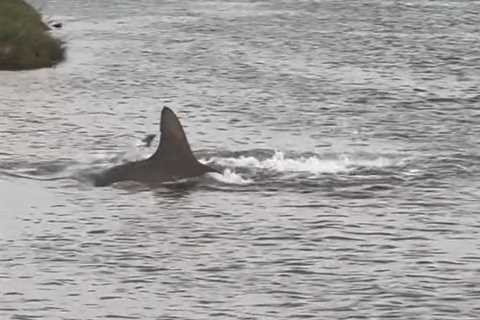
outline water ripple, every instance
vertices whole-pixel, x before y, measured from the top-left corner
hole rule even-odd
[[[68,42],[68,61],[54,69],[2,74],[0,112],[0,318],[11,319],[259,319],[453,319],[477,319],[479,312],[479,219],[480,144],[478,19],[480,8],[477,2],[389,1],[166,1],[89,1],[31,1],[46,14],[64,22],[64,28],[56,32]],[[159,113],[164,104],[173,108],[179,115],[198,158],[223,172],[197,181],[152,188],[128,183],[100,189],[92,187],[87,175],[111,165],[148,156],[154,149],[140,145],[146,134],[158,134]]]

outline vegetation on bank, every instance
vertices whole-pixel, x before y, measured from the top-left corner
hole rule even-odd
[[[0,70],[13,70],[32,69],[50,67],[64,60],[65,56],[64,47],[62,41],[51,36],[48,31],[49,27],[42,21],[41,16],[33,7],[23,0],[0,0]]]

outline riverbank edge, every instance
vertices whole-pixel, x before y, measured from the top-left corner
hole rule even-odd
[[[50,28],[43,22],[40,13],[24,0],[2,0],[0,3],[0,33],[0,70],[25,70],[52,67],[65,60],[65,43],[61,40],[54,37],[49,33]]]

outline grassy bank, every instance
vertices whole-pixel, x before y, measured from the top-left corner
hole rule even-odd
[[[31,6],[23,0],[0,0],[0,70],[17,70],[50,67],[60,62],[64,59],[64,49],[61,41],[52,37],[48,31],[49,28],[42,22],[40,14]]]

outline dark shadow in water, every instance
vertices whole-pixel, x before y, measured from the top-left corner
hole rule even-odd
[[[153,191],[153,195],[160,200],[165,199],[175,200],[176,201],[188,197],[192,191],[195,187],[193,186],[175,186],[174,188],[170,187],[158,188],[151,191]]]
[[[131,181],[125,181],[119,182],[107,187],[101,187],[104,188],[112,188],[119,189],[126,192],[128,194],[143,192],[151,192],[154,197],[164,201],[165,199],[176,200],[184,198],[190,195],[191,192],[199,188],[199,179],[190,179],[184,180],[171,182],[153,183],[148,184]]]
[[[198,188],[200,181],[199,177],[195,179],[190,179],[179,181],[167,183],[163,183],[157,186],[151,185],[154,195],[162,198],[177,199],[184,198],[192,192]]]

